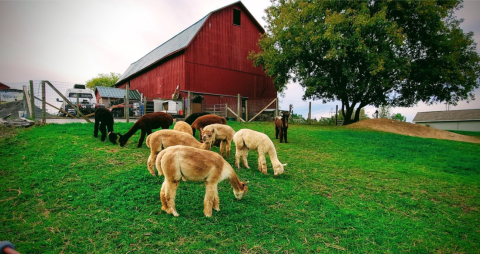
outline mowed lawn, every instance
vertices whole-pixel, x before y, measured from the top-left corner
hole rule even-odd
[[[328,127],[290,124],[288,144],[275,140],[273,123],[245,123],[227,122],[236,130],[247,128],[266,133],[273,140],[280,161],[287,164],[284,174],[274,177],[270,161],[267,157],[268,175],[261,174],[257,168],[257,153],[251,150],[248,160],[251,168],[236,170],[241,181],[249,181],[249,193],[240,201],[236,200],[228,180],[219,184],[220,210],[207,219],[203,214],[204,183],[181,182],[177,191],[176,206],[180,217],[175,217],[160,210],[159,192],[164,177],[152,177],[145,166],[150,151],[144,143],[143,148],[135,148],[141,132],[136,133],[124,149],[108,142],[103,143],[93,137],[93,124],[55,124],[18,131],[18,134],[0,141],[0,219],[1,223],[0,240],[12,241],[20,253],[290,253],[405,253],[480,253],[480,144],[420,138],[363,130],[352,130],[345,127]],[[115,123],[115,131],[125,133],[133,123]],[[235,149],[232,144],[232,157],[226,160],[233,166]]]

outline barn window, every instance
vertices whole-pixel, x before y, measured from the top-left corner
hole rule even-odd
[[[233,24],[236,25],[241,26],[241,11],[237,9],[233,9]]]

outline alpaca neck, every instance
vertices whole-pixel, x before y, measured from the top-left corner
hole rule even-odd
[[[207,150],[211,150],[211,144],[212,143],[208,142],[201,143],[199,141],[196,148]]]
[[[273,166],[281,164],[279,160],[278,159],[276,151],[273,147],[268,151],[269,158],[270,156],[270,160]]]
[[[127,140],[136,133],[137,130],[139,129],[136,123],[130,128],[130,130],[128,132],[123,135],[126,140]]]
[[[229,168],[230,172],[229,181],[231,185],[234,189],[236,191],[242,191],[242,182],[241,182],[236,174],[232,168]]]
[[[107,127],[106,125],[108,133],[110,133],[114,131],[113,124],[107,124]]]

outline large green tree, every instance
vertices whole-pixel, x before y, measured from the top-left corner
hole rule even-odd
[[[107,74],[102,73],[95,77],[87,81],[86,84],[87,87],[93,90],[98,86],[111,87],[113,87],[116,82],[118,81],[122,74],[118,73],[111,72]]]
[[[337,100],[341,102],[346,125],[350,122],[351,116],[355,113],[354,121],[358,121],[361,109],[368,105],[376,106],[385,105],[409,107],[421,101],[430,104],[445,101],[455,104],[457,101],[474,99],[473,89],[480,87],[476,81],[480,74],[480,59],[471,33],[466,33],[458,26],[462,22],[454,16],[454,11],[461,7],[462,0],[391,1],[299,0],[272,0],[272,6],[266,9],[267,32],[262,36],[259,42],[260,52],[250,52],[249,59],[253,60],[256,66],[263,66],[267,74],[274,78],[274,82],[278,91],[282,91],[290,80],[297,82],[306,89],[303,99],[321,99],[324,103]]]

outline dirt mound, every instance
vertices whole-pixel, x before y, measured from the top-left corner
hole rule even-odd
[[[388,119],[368,119],[347,126],[347,128],[366,129],[370,129],[380,131],[390,132],[399,134],[404,135],[414,136],[427,138],[444,139],[476,143],[480,143],[480,139],[473,137],[454,133],[425,126]]]

